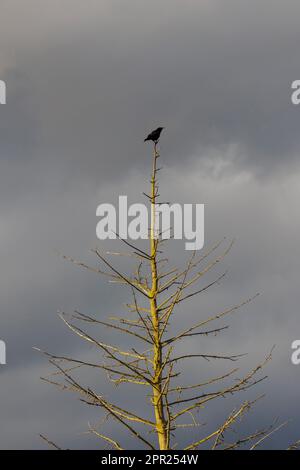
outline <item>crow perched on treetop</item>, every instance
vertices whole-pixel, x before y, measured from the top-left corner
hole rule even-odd
[[[158,127],[158,128],[152,131],[144,140],[144,142],[149,141],[158,142],[161,133],[164,128],[165,127]]]

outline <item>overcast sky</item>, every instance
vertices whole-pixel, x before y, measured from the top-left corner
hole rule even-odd
[[[96,412],[78,401],[75,396],[64,394],[39,380],[50,370],[45,359],[32,350],[32,346],[80,357],[93,352],[66,329],[57,316],[57,311],[78,309],[104,317],[117,311],[127,299],[125,290],[108,285],[105,281],[62,260],[57,252],[93,262],[89,249],[100,244],[96,237],[96,207],[102,202],[115,202],[119,194],[128,194],[133,202],[143,202],[141,194],[148,186],[152,147],[142,142],[146,134],[159,125],[167,127],[161,137],[162,193],[169,201],[205,203],[205,248],[224,237],[237,239],[234,248],[224,263],[229,272],[222,284],[198,301],[204,315],[238,302],[258,292],[260,296],[230,321],[232,328],[204,345],[211,351],[250,353],[243,363],[246,368],[255,365],[276,344],[272,363],[268,367],[268,380],[258,388],[267,396],[249,418],[249,429],[270,423],[275,419],[292,421],[268,442],[268,447],[283,448],[300,437],[300,413],[299,406],[300,366],[291,365],[291,341],[300,339],[299,302],[299,260],[300,136],[299,128],[300,108],[291,103],[291,83],[300,78],[299,25],[300,6],[298,1],[256,0],[153,0],[149,2],[133,0],[0,0],[0,78],[7,84],[7,105],[0,105],[0,296],[1,301],[0,338],[7,344],[7,366],[0,366],[0,448],[46,448],[37,435],[43,433],[63,447],[80,448],[99,448],[102,444],[86,434],[88,421],[97,422]],[[171,253],[181,262],[184,243],[172,242]],[[198,316],[192,301],[187,312],[191,324]],[[212,422],[218,422],[220,407],[210,411]],[[105,379],[101,377],[98,390],[109,392]],[[120,440],[125,439],[122,432],[115,430]]]

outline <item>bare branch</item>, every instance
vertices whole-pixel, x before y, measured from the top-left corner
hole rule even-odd
[[[113,447],[117,450],[124,450],[120,445],[118,442],[111,438],[102,434],[101,434],[89,425],[90,432],[100,438],[108,442],[113,445]]]
[[[116,274],[122,279],[129,285],[145,296],[149,298],[149,292],[138,283],[130,280],[116,269],[101,255],[97,249],[96,250],[92,250],[103,262],[105,264]]]
[[[41,434],[38,435],[50,446],[56,449],[57,450],[63,450],[60,447],[43,435]]]

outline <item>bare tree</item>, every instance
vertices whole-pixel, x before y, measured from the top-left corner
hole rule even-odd
[[[106,321],[77,311],[70,316],[62,312],[61,317],[67,328],[102,352],[104,358],[101,363],[43,352],[56,369],[54,373],[43,379],[63,389],[77,392],[84,403],[103,410],[104,419],[112,418],[146,448],[164,450],[173,449],[176,444],[176,434],[183,428],[194,430],[188,444],[184,446],[179,443],[179,448],[190,450],[209,445],[211,449],[234,449],[243,446],[254,449],[284,424],[274,424],[266,429],[258,430],[251,434],[237,438],[232,442],[226,440],[227,431],[233,427],[254,404],[258,398],[242,401],[213,432],[204,433],[197,419],[198,412],[216,400],[248,390],[266,378],[260,371],[271,358],[271,353],[258,365],[241,377],[237,376],[238,368],[232,368],[215,377],[193,383],[179,383],[184,362],[195,358],[200,360],[236,362],[242,355],[223,355],[196,351],[188,354],[178,354],[176,350],[179,343],[198,337],[217,335],[227,329],[228,325],[218,323],[251,301],[250,298],[205,318],[201,318],[197,323],[170,334],[174,312],[190,299],[203,293],[220,282],[226,273],[219,274],[213,281],[203,283],[204,276],[220,263],[231,249],[232,243],[221,251],[223,241],[217,244],[200,256],[194,251],[183,268],[172,268],[167,259],[163,257],[163,233],[156,234],[156,208],[159,201],[157,174],[159,170],[157,164],[159,157],[157,141],[154,145],[150,194],[145,194],[151,208],[150,246],[146,251],[117,236],[131,253],[108,253],[115,256],[126,255],[133,257],[136,263],[136,270],[130,275],[123,273],[110,262],[108,257],[97,249],[93,250],[99,262],[99,266],[94,267],[67,257],[69,261],[102,275],[115,283],[127,286],[131,292],[131,300],[127,305],[128,315],[124,317],[113,317]],[[119,404],[114,403],[93,388],[80,382],[73,372],[79,368],[90,368],[105,371],[109,380],[115,385],[136,386],[138,395],[141,387],[146,392],[145,401],[152,412],[144,415],[137,411],[125,408],[123,393]],[[95,327],[92,335],[82,325],[106,327],[130,338],[132,348],[125,350],[96,338]],[[97,427],[91,425],[89,431],[115,449],[122,450],[124,446],[113,437],[105,434]],[[56,444],[42,436],[49,443],[57,448]]]

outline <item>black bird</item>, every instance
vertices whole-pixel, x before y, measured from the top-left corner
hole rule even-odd
[[[165,127],[158,127],[158,128],[152,131],[144,140],[144,142],[148,141],[152,141],[156,143],[158,142],[161,133],[164,128]]]

